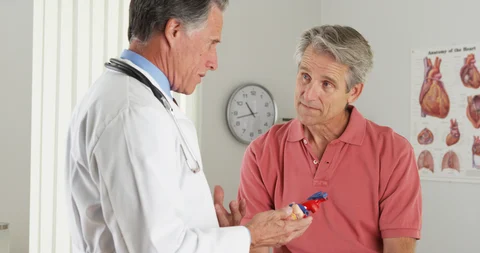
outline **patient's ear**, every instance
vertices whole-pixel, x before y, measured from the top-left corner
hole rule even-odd
[[[348,104],[351,104],[357,100],[361,94],[363,90],[364,84],[362,83],[358,83],[352,87],[348,93]]]

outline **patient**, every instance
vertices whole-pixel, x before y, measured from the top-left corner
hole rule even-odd
[[[300,203],[313,193],[321,191],[328,193],[328,200],[320,205],[312,224],[302,237],[297,238],[281,248],[274,249],[274,252],[301,252],[306,253],[329,252],[354,252],[358,253],[387,252],[414,252],[416,240],[420,239],[422,206],[420,182],[413,148],[407,140],[388,127],[378,125],[364,117],[352,103],[358,99],[362,92],[367,74],[372,68],[372,53],[368,42],[354,28],[343,26],[323,26],[311,28],[302,35],[296,52],[298,68],[295,93],[295,105],[297,117],[288,123],[276,125],[249,145],[244,156],[241,171],[241,180],[238,197],[247,199],[247,211],[242,223],[246,223],[257,213],[282,207],[293,202]],[[267,247],[254,252],[268,252]]]

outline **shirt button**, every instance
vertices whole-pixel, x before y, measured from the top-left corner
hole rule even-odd
[[[303,143],[306,145],[307,144],[307,140],[305,139],[303,139]]]
[[[319,161],[315,160],[313,162],[315,165],[319,163],[317,162]]]

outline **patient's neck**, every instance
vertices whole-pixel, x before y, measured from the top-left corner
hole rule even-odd
[[[308,126],[304,126],[304,131],[305,137],[312,147],[317,156],[320,157],[327,145],[332,141],[339,138],[345,130],[348,124],[350,115],[350,111],[346,109],[346,110],[329,120],[318,124]]]

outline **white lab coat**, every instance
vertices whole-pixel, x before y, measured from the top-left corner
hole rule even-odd
[[[135,79],[114,71],[107,70],[92,86],[74,111],[68,135],[66,184],[69,215],[70,219],[73,253],[85,253],[152,253],[163,252],[194,253],[248,253],[250,245],[250,233],[244,226],[219,228],[209,187],[203,172],[195,127],[173,101],[169,100],[188,144],[198,159],[202,169],[199,173],[194,174],[187,165],[180,146],[181,140],[175,125],[167,111],[155,97],[149,88]],[[126,61],[143,73],[155,84],[154,79],[131,62]]]

